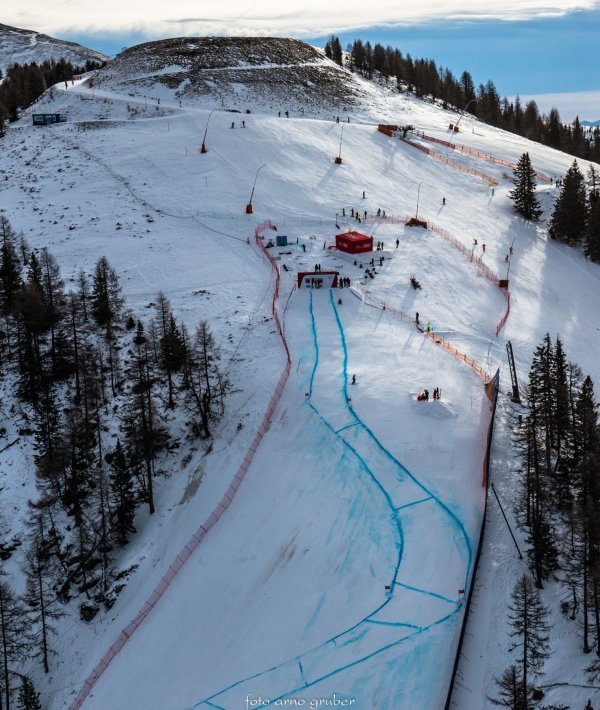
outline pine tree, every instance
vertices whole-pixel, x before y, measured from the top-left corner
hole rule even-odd
[[[586,233],[585,252],[590,259],[595,262],[600,262],[600,199],[596,199],[590,202],[589,216],[588,220]]]
[[[39,695],[36,691],[32,681],[26,676],[22,676],[22,683],[19,689],[18,698],[18,710],[42,710],[42,706],[40,700]]]
[[[586,234],[587,218],[587,198],[584,178],[575,160],[564,177],[561,191],[554,208],[549,229],[549,233],[552,238],[567,241],[580,242]]]
[[[36,636],[39,647],[33,657],[41,657],[45,673],[49,673],[49,656],[54,653],[51,649],[49,643],[49,636],[55,632],[51,622],[61,617],[62,613],[57,608],[57,598],[51,583],[52,562],[49,546],[41,534],[41,526],[38,526],[38,531],[32,539],[30,547],[26,553],[26,566],[24,570],[26,578],[26,590],[24,598],[31,623],[37,631]]]
[[[21,663],[27,659],[32,643],[32,637],[25,608],[9,585],[1,579],[3,575],[0,570],[0,684],[4,693],[4,702],[5,708],[10,708],[11,684],[11,665]]]
[[[513,171],[513,181],[515,188],[510,192],[510,196],[514,203],[515,210],[526,219],[530,220],[537,221],[542,213],[536,191],[535,172],[532,167],[529,155],[528,153],[524,153],[519,160],[517,166]]]
[[[229,383],[226,377],[219,368],[220,358],[220,352],[207,322],[203,321],[197,327],[194,345],[188,355],[186,366],[186,382],[189,388],[187,402],[193,418],[192,424],[194,433],[206,439],[211,436],[211,422],[218,420],[223,413],[225,396],[229,388]]]
[[[494,705],[512,709],[513,710],[527,710],[527,706],[523,701],[523,686],[521,677],[519,671],[515,665],[511,665],[503,674],[501,678],[494,680],[499,689],[499,697],[495,698],[489,697],[489,699]]]
[[[96,264],[93,280],[92,297],[92,313],[97,323],[102,326],[109,326],[120,315],[122,306],[121,290],[116,272],[110,265],[106,257],[101,257]]]
[[[136,532],[133,522],[135,516],[136,504],[132,474],[119,439],[118,439],[115,449],[109,457],[111,469],[109,476],[111,484],[112,510],[112,531],[118,545],[122,547],[127,544],[129,535]]]
[[[511,644],[510,651],[518,650],[519,655],[518,662],[520,666],[522,708],[527,708],[530,694],[529,677],[541,674],[544,661],[551,655],[550,650],[548,632],[550,628],[547,609],[543,604],[531,579],[527,575],[523,575],[517,582],[511,596],[512,602],[509,606],[509,622],[512,629],[510,637],[516,640]]]
[[[14,301],[15,295],[21,285],[20,266],[19,260],[12,240],[9,236],[5,236],[0,246],[0,306],[3,313],[9,313],[12,309]]]

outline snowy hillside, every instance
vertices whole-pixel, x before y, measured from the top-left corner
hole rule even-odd
[[[30,30],[22,29],[0,24],[0,69],[4,73],[9,66],[16,63],[24,64],[33,62],[40,63],[47,60],[64,58],[76,66],[84,65],[88,60],[99,62],[108,61],[110,58],[97,51],[89,49],[75,43],[58,39]]]
[[[298,112],[334,106],[341,110],[355,103],[361,88],[350,74],[324,58],[321,52],[298,40],[273,38],[236,38],[213,37],[209,38],[178,38],[138,45],[122,52],[105,70],[98,73],[95,82],[101,89],[142,94],[156,85],[161,86],[163,97],[193,102],[201,97],[225,108],[235,108],[237,104],[275,108],[274,102],[284,98],[288,107]]]
[[[66,124],[34,128],[29,113],[11,127],[2,143],[0,207],[34,247],[49,246],[69,283],[104,254],[118,270],[129,306],[143,316],[161,289],[189,327],[206,318],[222,346],[233,388],[224,418],[209,448],[187,440],[157,494],[157,514],[136,516],[137,533],[116,562],[121,570],[137,564],[115,605],[85,624],[74,608],[59,622],[50,675],[30,667],[45,707],[126,710],[242,709],[287,701],[314,708],[342,699],[357,710],[436,710],[446,703],[484,509],[482,470],[491,405],[482,382],[500,368],[500,388],[491,476],[510,513],[517,462],[509,441],[517,411],[506,394],[511,389],[504,346],[512,340],[520,378],[525,379],[533,350],[546,332],[560,333],[569,357],[600,381],[597,347],[600,304],[600,269],[574,250],[548,239],[544,220],[535,226],[517,217],[509,199],[511,164],[527,150],[538,173],[554,180],[566,173],[571,157],[464,116],[457,135],[447,131],[457,114],[360,79],[300,43],[229,44],[230,53],[206,59],[212,40],[181,39],[129,49],[87,83],[53,87],[34,108],[67,114]],[[461,710],[487,709],[495,678],[509,665],[506,604],[515,579],[527,568],[516,556],[497,506],[490,499],[482,560],[452,706]],[[32,490],[31,436],[0,452],[0,494],[14,512],[13,529],[18,531]],[[576,625],[562,622],[544,681],[586,684]],[[383,248],[359,260],[329,248],[348,227],[372,236]],[[313,271],[316,264],[349,279],[352,288],[298,289],[297,273]],[[268,248],[282,279],[276,307],[290,355],[290,365],[271,308],[276,273],[256,239],[264,245],[285,234],[288,245]],[[461,151],[411,133],[412,145],[378,131],[378,124],[411,125],[428,136],[467,147]],[[563,686],[550,689],[545,700],[583,708],[591,690]],[[552,182],[540,181],[539,194],[547,220],[558,191]],[[499,282],[510,266],[511,311],[504,325],[507,297]],[[440,387],[441,400],[417,401],[418,392]],[[406,217],[417,213],[430,229],[406,227]],[[5,400],[0,425],[18,427]],[[415,327],[416,312],[438,339]]]

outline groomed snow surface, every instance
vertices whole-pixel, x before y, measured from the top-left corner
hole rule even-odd
[[[44,105],[69,113],[69,124],[34,130],[26,117],[4,138],[0,201],[13,225],[24,230],[32,245],[51,248],[67,280],[105,254],[119,272],[129,304],[142,316],[160,288],[189,326],[207,318],[222,346],[236,392],[210,452],[185,446],[169,480],[162,483],[156,516],[137,515],[138,532],[118,566],[139,565],[113,608],[86,625],[74,614],[60,623],[51,677],[35,676],[47,708],[66,708],[102,655],[140,608],[183,545],[216,505],[244,457],[286,361],[270,310],[274,273],[254,242],[254,225],[270,217],[291,245],[270,250],[281,268],[282,288],[278,305],[292,357],[292,371],[271,425],[231,506],[194,553],[151,614],[108,667],[83,706],[100,710],[170,710],[280,706],[324,707],[339,699],[356,708],[438,709],[445,704],[458,641],[483,511],[482,465],[491,405],[476,374],[411,325],[356,298],[349,289],[294,290],[296,271],[335,269],[390,305],[422,320],[491,372],[502,365],[502,391],[510,389],[504,354],[506,338],[513,340],[520,377],[525,378],[532,350],[546,331],[561,334],[569,357],[597,379],[598,268],[567,248],[548,241],[544,229],[524,223],[513,214],[501,166],[478,162],[477,168],[500,180],[494,192],[485,184],[376,131],[377,122],[410,123],[442,138],[453,115],[431,106],[364,85],[364,104],[344,127],[342,165],[335,166],[341,128],[332,118],[276,117],[283,104],[242,116],[216,110],[210,119],[206,155],[197,152],[212,106],[180,106],[164,88],[160,108],[141,97],[119,96],[75,86]],[[461,710],[488,708],[494,680],[509,663],[505,603],[514,580],[525,568],[516,558],[496,507],[490,502],[490,527],[453,705]],[[504,310],[504,297],[459,251],[433,233],[399,224],[358,224],[349,217],[351,208],[395,215],[414,214],[418,195],[420,216],[443,226],[503,278],[510,245],[512,312],[499,338],[494,329]],[[563,175],[571,158],[464,118],[462,143],[513,162],[528,149],[536,169],[551,176]],[[371,280],[355,262],[326,247],[334,242],[336,213],[340,230],[351,226],[385,243],[385,260]],[[515,460],[510,448],[511,403],[502,395],[492,478],[509,501],[513,492]],[[22,447],[0,453],[3,471],[10,456],[11,474],[3,479],[18,510],[32,493]],[[567,674],[564,663],[553,664],[552,679],[582,682],[581,662]],[[591,691],[558,690],[547,698],[580,702]],[[416,402],[418,391],[441,386],[441,401]],[[557,191],[545,186],[540,191],[547,217]],[[243,213],[259,166],[252,216]],[[573,653],[578,653],[575,627],[569,625]],[[417,292],[408,283],[412,273],[423,284]]]

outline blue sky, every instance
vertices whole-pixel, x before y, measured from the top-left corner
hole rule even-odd
[[[321,46],[332,32],[340,37],[343,47],[356,38],[393,46],[414,57],[429,58],[459,74],[466,68],[477,84],[492,79],[501,95],[539,96],[568,94],[575,101],[578,92],[587,92],[586,118],[600,118],[600,108],[589,92],[600,92],[600,0],[514,0],[454,0],[419,0],[419,5],[390,0],[279,0],[171,0],[166,4],[149,3],[145,0],[104,0],[100,4],[87,0],[11,0],[2,13],[1,22],[40,31],[77,42],[112,55],[133,44],[166,37],[193,35],[293,36]]]

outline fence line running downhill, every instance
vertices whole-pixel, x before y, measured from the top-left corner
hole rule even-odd
[[[169,567],[138,613],[122,631],[88,676],[78,694],[70,706],[70,710],[78,710],[85,701],[103,673],[139,627],[146,619],[167,590],[174,579],[209,531],[215,526],[231,503],[251,464],[258,448],[272,421],[273,415],[279,402],[291,369],[291,360],[287,343],[282,330],[276,304],[279,293],[280,275],[278,267],[266,250],[260,239],[260,233],[267,229],[276,229],[269,219],[255,228],[255,240],[275,271],[276,278],[272,302],[272,312],[286,352],[286,363],[259,427],[238,470],[219,503],[204,522],[197,529]]]
[[[442,145],[451,149],[457,152],[465,153],[482,159],[492,163],[502,165],[514,169],[518,167],[517,164],[468,147],[463,145],[456,144],[451,142],[428,135],[421,131],[416,131],[415,134],[424,140]],[[541,173],[537,172],[534,174],[541,180],[548,183],[551,183],[551,178]]]
[[[425,334],[435,343],[445,349],[459,361],[464,363],[473,369],[476,374],[481,378],[483,382],[489,382],[490,376],[488,372],[472,358],[468,356],[435,332],[432,331]],[[382,299],[369,293],[356,284],[352,284],[351,290],[358,298],[368,305],[375,307],[390,313],[401,320],[407,323],[417,325],[416,320],[396,307],[389,305]]]
[[[473,169],[459,163],[451,160],[440,154],[405,137],[401,134],[398,126],[379,124],[378,130],[386,135],[396,138],[445,164],[455,168],[474,177],[484,180],[490,185],[494,186],[498,184],[497,179],[482,172]]]
[[[425,228],[441,237],[462,254],[473,264],[477,267],[484,276],[494,285],[501,288],[505,299],[506,307],[505,312],[496,326],[495,333],[497,337],[503,328],[510,314],[511,302],[511,296],[508,285],[501,285],[501,279],[483,261],[481,257],[475,256],[474,250],[469,248],[445,229],[427,220]],[[406,224],[411,220],[409,216],[401,217],[403,216],[373,216],[363,220],[364,224]]]

